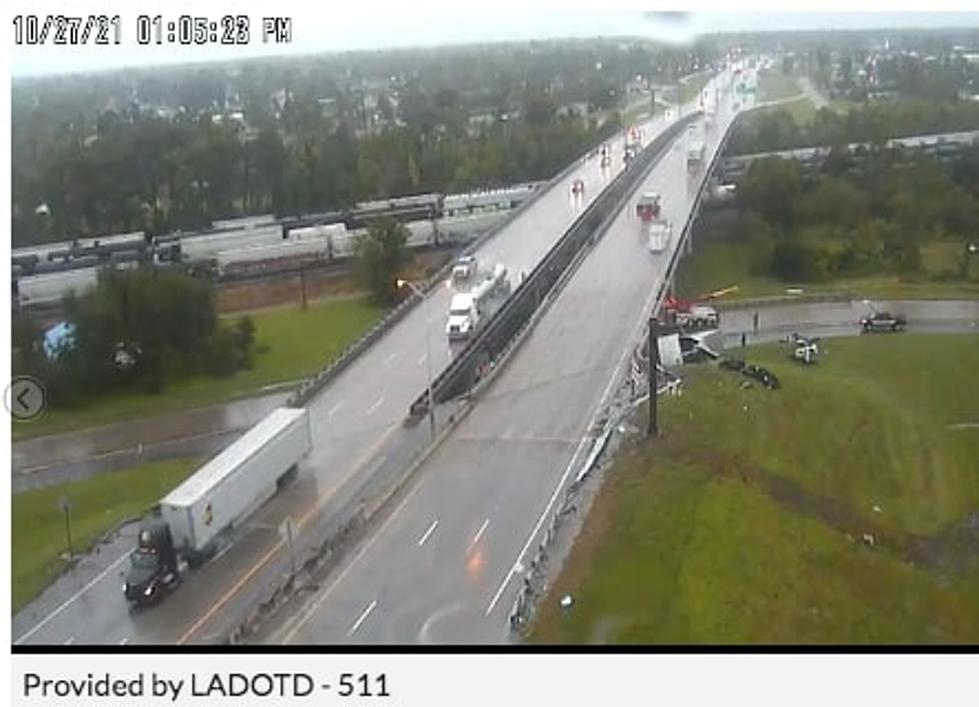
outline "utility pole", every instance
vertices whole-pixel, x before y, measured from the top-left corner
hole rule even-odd
[[[70,518],[71,514],[71,506],[70,499],[66,496],[62,496],[59,500],[59,506],[64,515],[67,545],[68,557],[69,561],[73,556],[73,549]]]
[[[301,306],[303,310],[306,310],[308,307],[305,272],[305,269],[301,269],[299,275],[300,273],[301,297]]]
[[[658,338],[658,322],[654,315],[650,315],[648,341],[649,351],[648,355],[649,365],[648,379],[649,383],[649,410],[647,436],[659,436],[659,431],[657,411],[657,372],[659,365]]]

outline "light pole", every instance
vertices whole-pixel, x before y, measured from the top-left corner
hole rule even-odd
[[[435,404],[432,388],[431,352],[430,341],[430,320],[426,320],[426,327],[425,339],[426,349],[426,361],[428,414],[432,439],[434,440],[436,431]],[[408,287],[416,294],[424,300],[426,299],[426,293],[418,284],[407,280],[398,279],[396,282],[398,288]]]

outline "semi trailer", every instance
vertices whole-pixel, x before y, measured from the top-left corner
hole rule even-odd
[[[148,520],[140,529],[137,546],[130,554],[130,566],[123,589],[126,599],[134,605],[155,604],[179,583],[182,570],[199,565],[211,557],[217,549],[228,542],[231,532],[296,474],[299,462],[311,449],[312,441],[309,417],[307,409],[277,408],[207,463],[166,496],[159,504],[159,515]]]

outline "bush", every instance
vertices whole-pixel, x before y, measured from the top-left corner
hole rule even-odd
[[[206,365],[209,373],[216,376],[225,377],[232,375],[238,369],[239,353],[235,332],[222,328],[215,332],[207,341]]]

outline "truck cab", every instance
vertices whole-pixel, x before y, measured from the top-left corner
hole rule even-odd
[[[123,588],[125,597],[132,605],[141,606],[155,604],[179,583],[179,569],[177,556],[169,526],[165,523],[159,522],[140,528],[137,547],[130,552],[130,563]]]
[[[659,218],[660,214],[660,195],[656,192],[647,192],[642,194],[636,204],[636,215],[644,222],[650,222]]]
[[[471,294],[455,294],[451,300],[448,320],[446,326],[446,333],[450,341],[466,339],[474,332],[479,319],[479,314],[476,304],[475,297]]]

